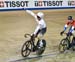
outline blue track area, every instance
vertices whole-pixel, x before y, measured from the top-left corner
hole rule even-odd
[[[46,8],[21,8],[9,9],[0,9],[0,11],[13,11],[26,10],[45,10],[58,9],[75,9],[75,7],[48,7]]]

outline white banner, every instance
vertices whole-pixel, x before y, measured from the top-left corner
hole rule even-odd
[[[43,9],[60,9],[71,8],[75,8],[75,0],[0,0],[0,11],[5,11],[9,10],[7,11],[12,10],[26,10],[27,9],[32,10],[36,10],[40,9],[38,10]]]

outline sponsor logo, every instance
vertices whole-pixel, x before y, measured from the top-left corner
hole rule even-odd
[[[0,1],[0,7],[28,7],[28,5],[29,1]]]
[[[2,1],[0,1],[0,7],[4,7],[4,2]]]
[[[60,7],[58,8],[67,7],[75,7],[75,1],[73,0],[66,0],[68,1],[62,0],[0,0],[0,9],[10,9],[8,8],[12,9],[16,8],[15,9],[20,8],[24,9],[23,8],[27,9],[31,8],[29,9],[34,8],[39,8],[37,7],[43,8],[41,7],[46,8],[47,7],[51,8],[55,8]]]
[[[62,6],[63,1],[34,1],[34,3],[36,7],[39,6]]]
[[[75,1],[68,1],[68,6],[75,6]]]

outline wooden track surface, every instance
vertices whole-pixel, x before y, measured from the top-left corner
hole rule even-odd
[[[34,18],[30,15],[28,14],[24,11],[11,11],[9,12],[0,12],[0,62],[8,62],[7,60],[12,57],[15,56],[15,57],[17,56],[21,56],[20,54],[20,50],[22,45],[25,41],[24,34],[27,33],[33,33],[36,27],[36,23]],[[60,33],[63,29],[63,27],[66,21],[68,16],[71,15],[72,15],[75,20],[75,9],[69,9],[67,10],[43,10],[43,11],[45,15],[45,20],[47,24],[47,32],[45,36],[43,37],[45,38],[47,42],[47,46],[46,50],[44,54],[46,54],[50,52],[51,51],[57,51],[58,49],[58,45],[60,41],[63,37],[64,36],[60,36]],[[64,62],[62,61],[69,62],[67,61],[72,62],[74,59],[75,61],[75,54],[74,52],[72,53],[67,53],[70,55],[65,56],[64,54],[62,55],[57,56],[59,57],[49,58],[43,58],[37,61],[36,62],[41,62],[39,61],[43,62],[44,59],[45,61],[46,62]],[[33,11],[36,13],[41,10],[37,10],[39,11]],[[29,62],[35,62],[33,59],[32,61]]]

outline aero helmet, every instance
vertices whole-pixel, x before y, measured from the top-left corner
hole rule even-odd
[[[41,18],[45,17],[43,16],[45,15],[41,12],[38,12],[37,15],[38,16]]]
[[[72,16],[68,16],[68,20],[72,20]]]

